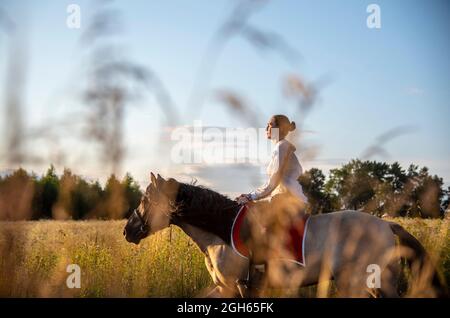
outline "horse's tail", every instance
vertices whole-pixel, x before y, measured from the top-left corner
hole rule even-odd
[[[430,257],[420,242],[412,235],[401,226],[399,224],[392,222],[388,222],[393,233],[399,237],[400,246],[405,247],[411,252],[406,256],[404,257],[410,267],[413,274],[417,275],[417,281],[421,284],[431,284],[434,290],[436,297],[448,297],[448,290],[446,284],[442,282]]]

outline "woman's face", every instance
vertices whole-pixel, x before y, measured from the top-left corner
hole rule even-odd
[[[266,129],[266,134],[268,139],[272,139],[272,128],[278,128],[276,127],[275,118],[272,117],[267,124]]]

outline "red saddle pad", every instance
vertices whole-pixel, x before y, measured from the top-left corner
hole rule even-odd
[[[285,247],[290,253],[289,260],[297,263],[300,265],[305,266],[305,261],[304,257],[305,251],[305,241],[309,216],[310,215],[306,214],[289,227],[288,239]],[[247,258],[249,257],[249,251],[247,247],[240,237],[241,230],[243,222],[249,209],[248,205],[243,205],[235,217],[231,231],[231,241],[232,247],[236,253],[242,257]]]

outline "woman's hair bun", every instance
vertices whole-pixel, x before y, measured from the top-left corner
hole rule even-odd
[[[294,121],[293,120],[290,124],[290,131],[294,131],[296,129],[296,125]]]

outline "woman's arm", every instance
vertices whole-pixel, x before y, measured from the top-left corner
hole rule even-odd
[[[295,151],[295,147],[294,147],[288,142],[280,144],[278,151],[274,155],[272,159],[271,165],[277,169],[271,173],[268,181],[262,186],[253,192],[249,193],[249,197],[253,200],[257,200],[262,199],[270,195],[280,183],[281,181],[291,153]]]
[[[269,177],[269,180],[262,186],[249,194],[250,199],[253,200],[257,200],[262,199],[270,195],[273,191],[279,184],[281,180],[281,177],[279,173],[275,173]]]

